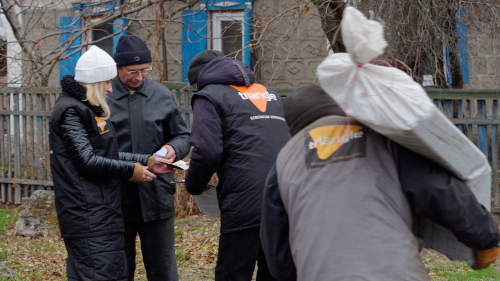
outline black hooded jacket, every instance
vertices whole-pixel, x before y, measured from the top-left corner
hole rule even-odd
[[[231,232],[260,226],[262,194],[265,179],[280,150],[290,137],[286,123],[283,117],[283,105],[281,99],[275,92],[255,82],[255,76],[248,66],[239,61],[224,57],[216,57],[203,68],[198,77],[198,91],[192,98],[194,120],[190,143],[193,147],[190,168],[186,176],[186,188],[192,194],[197,195],[202,193],[213,174],[217,172],[219,183],[217,193],[221,215],[221,232]]]
[[[56,209],[62,236],[67,239],[89,237],[124,231],[124,225],[122,216],[120,192],[122,181],[130,179],[134,172],[134,161],[146,165],[149,155],[126,153],[119,153],[114,128],[110,122],[102,118],[103,112],[102,108],[90,105],[86,100],[86,90],[82,85],[75,81],[73,76],[68,75],[62,78],[61,84],[63,92],[56,102],[50,120],[50,161],[54,184]]]

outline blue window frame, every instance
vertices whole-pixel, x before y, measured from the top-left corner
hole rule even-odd
[[[80,16],[66,17],[59,17],[59,23],[60,31],[68,31],[77,30],[81,28],[83,24],[83,19],[89,19],[95,17],[99,17],[105,14],[112,13],[114,8],[123,4],[123,0],[122,0],[115,2],[115,1],[100,3],[101,2],[89,3],[74,3],[72,4],[75,11]],[[75,75],[75,70],[76,64],[82,53],[81,51],[75,52],[76,49],[70,49],[65,52],[65,56],[72,55],[67,58],[60,61],[59,68],[60,81],[63,76],[68,74]],[[123,30],[127,23],[126,19],[117,19],[112,23],[113,39],[113,53],[115,52],[117,43],[119,38],[127,32]],[[64,47],[66,43],[74,34],[68,32],[60,35],[60,41],[61,47]],[[75,47],[83,44],[81,36],[73,42],[71,46]]]
[[[190,62],[195,55],[204,50],[213,49],[221,51],[229,55],[241,60],[251,67],[252,66],[250,44],[252,31],[253,5],[253,0],[233,0],[229,1],[219,0],[200,0],[200,10],[187,10],[183,11],[182,49],[182,82],[188,82],[187,73]]]

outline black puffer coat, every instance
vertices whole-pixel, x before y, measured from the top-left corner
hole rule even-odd
[[[114,129],[111,122],[105,120],[101,117],[103,113],[102,108],[93,106],[86,102],[86,89],[74,80],[73,76],[67,75],[61,81],[63,92],[56,102],[50,121],[50,132],[49,139],[51,152],[50,159],[53,178],[57,213],[62,236],[67,239],[89,237],[124,231],[124,226],[121,207],[121,188],[122,180],[128,180],[134,175],[134,162],[138,162],[146,166],[149,155],[125,153],[119,153]]]

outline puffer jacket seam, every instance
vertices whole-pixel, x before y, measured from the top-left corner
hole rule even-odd
[[[79,180],[81,187],[81,188],[85,202],[85,207],[87,211],[85,214],[85,215],[87,222],[87,228],[90,229],[91,229],[90,225],[90,221],[88,215],[89,215],[88,210],[89,209],[88,206],[87,198],[84,186],[82,181],[82,177],[83,176],[79,175]]]
[[[90,232],[79,234],[61,234],[61,237],[65,239],[79,239],[95,237],[104,235],[117,233],[121,233],[125,232],[125,229],[121,228],[123,229],[117,229],[107,230],[95,232]]]
[[[90,259],[92,263],[92,269],[93,267],[92,276],[92,280],[95,280],[95,265],[93,255],[90,250],[88,238],[85,239],[86,244]]]

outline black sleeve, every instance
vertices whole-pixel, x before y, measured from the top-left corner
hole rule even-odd
[[[297,279],[296,270],[289,243],[289,223],[287,214],[279,192],[276,163],[271,169],[266,181],[263,200],[261,226],[261,242],[266,258],[269,269],[274,278],[281,280],[293,281]]]
[[[186,184],[186,188],[190,194],[197,195],[201,194],[215,172],[219,164],[223,151],[223,142],[222,121],[214,105],[207,99],[203,97],[198,97],[193,102],[193,106],[194,116],[190,142],[193,147],[191,155],[190,165],[185,180]]]
[[[475,196],[465,183],[457,178],[444,168],[430,160],[405,148],[399,144],[393,143],[402,188],[414,212],[425,217],[442,226],[451,230],[459,241],[468,247],[476,249],[486,249],[497,245],[500,237],[498,225],[493,217],[477,200]]]
[[[185,121],[181,116],[180,112],[175,101],[172,97],[170,100],[171,109],[166,117],[163,122],[163,127],[164,139],[166,140],[166,144],[172,146],[176,153],[176,158],[174,162],[185,158],[189,154],[190,150],[189,140],[190,138],[190,132],[186,125]],[[172,95],[170,92],[170,97]]]
[[[133,162],[137,162],[144,166],[147,166],[147,162],[149,157],[151,157],[151,155],[143,154],[132,153],[126,152],[119,152],[119,159],[121,160]]]
[[[59,126],[59,130],[65,146],[76,168],[83,174],[91,176],[105,176],[110,178],[128,180],[133,176],[135,166],[134,163],[125,161],[111,159],[100,156],[94,154],[93,149],[88,137],[87,129],[85,128],[83,120],[79,112],[74,108],[68,108],[63,114]]]

